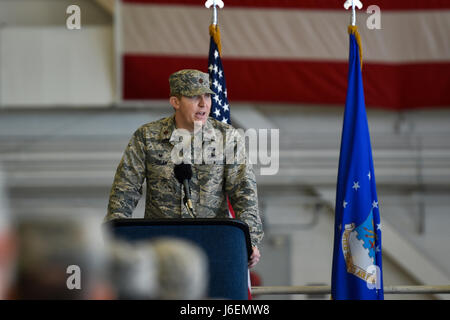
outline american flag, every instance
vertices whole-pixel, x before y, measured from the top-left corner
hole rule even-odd
[[[210,115],[215,119],[224,123],[231,124],[230,111],[227,95],[227,91],[224,71],[221,59],[220,46],[221,48],[220,39],[220,31],[218,25],[211,25],[209,29],[210,33],[210,45],[208,63],[208,67],[210,78],[211,88],[215,93],[212,98],[211,112]],[[236,217],[235,213],[228,198],[229,213],[232,218]]]
[[[210,115],[215,119],[224,123],[231,124],[230,111],[227,92],[225,76],[220,54],[220,33],[218,25],[210,25],[210,45],[208,61],[208,67],[210,78],[211,88],[215,93],[212,99],[211,111]],[[250,272],[248,269],[248,300],[252,299],[251,291]],[[236,218],[235,214],[227,195],[227,199],[230,217]]]
[[[211,88],[215,93],[212,98],[211,115],[216,120],[229,124],[231,124],[229,104],[227,96],[227,91],[224,71],[219,50],[218,45],[215,41],[213,35],[210,38],[210,45],[208,63],[208,67],[210,78]],[[216,28],[216,32],[219,32],[217,26],[213,26],[213,28]]]

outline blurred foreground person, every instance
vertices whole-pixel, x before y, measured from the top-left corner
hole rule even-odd
[[[188,300],[205,299],[207,295],[208,282],[209,278],[208,261],[205,253],[198,246],[184,240],[171,238],[162,238],[154,241],[153,245],[158,260],[159,268],[158,276],[159,280],[159,288],[158,299],[183,300]]]
[[[159,285],[158,280],[158,266],[156,254],[151,244],[146,242],[135,244],[116,240],[108,242],[108,277],[115,295],[119,299],[136,299],[143,300],[156,298]]]
[[[202,299],[206,297],[209,276],[206,256],[200,248],[189,242],[179,239],[165,237],[152,240],[140,241],[133,244],[116,240],[108,242],[108,265],[110,282],[115,296],[119,299],[136,299],[143,300],[150,299],[173,300],[181,300]]]
[[[18,299],[106,299],[112,297],[107,289],[102,290],[106,284],[102,276],[104,264],[101,234],[97,224],[84,217],[75,218],[71,216],[44,216],[22,217],[16,221],[16,233],[18,249],[16,276],[14,286],[13,298]]]
[[[0,166],[0,300],[7,299],[9,290],[10,290],[13,276],[15,255],[15,249],[12,229],[11,228],[11,220],[9,202],[9,197],[6,189],[6,179],[1,164]]]

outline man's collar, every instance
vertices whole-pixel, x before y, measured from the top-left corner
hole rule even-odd
[[[175,115],[173,115],[163,120],[160,133],[160,140],[170,140],[171,137],[173,132],[175,129]]]

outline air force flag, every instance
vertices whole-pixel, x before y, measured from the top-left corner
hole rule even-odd
[[[340,152],[335,211],[335,230],[332,275],[332,299],[368,299],[373,300],[384,299],[382,276],[381,228],[370,138],[365,106],[361,69],[361,60],[359,35],[356,27],[349,26],[350,42],[348,85]]]

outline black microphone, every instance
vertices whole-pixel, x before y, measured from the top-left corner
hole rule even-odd
[[[189,181],[192,177],[192,168],[190,164],[186,164],[182,163],[174,166],[174,173],[177,180],[184,186],[185,194],[184,202],[190,214],[193,216],[193,206],[192,204],[190,190],[189,185]]]

